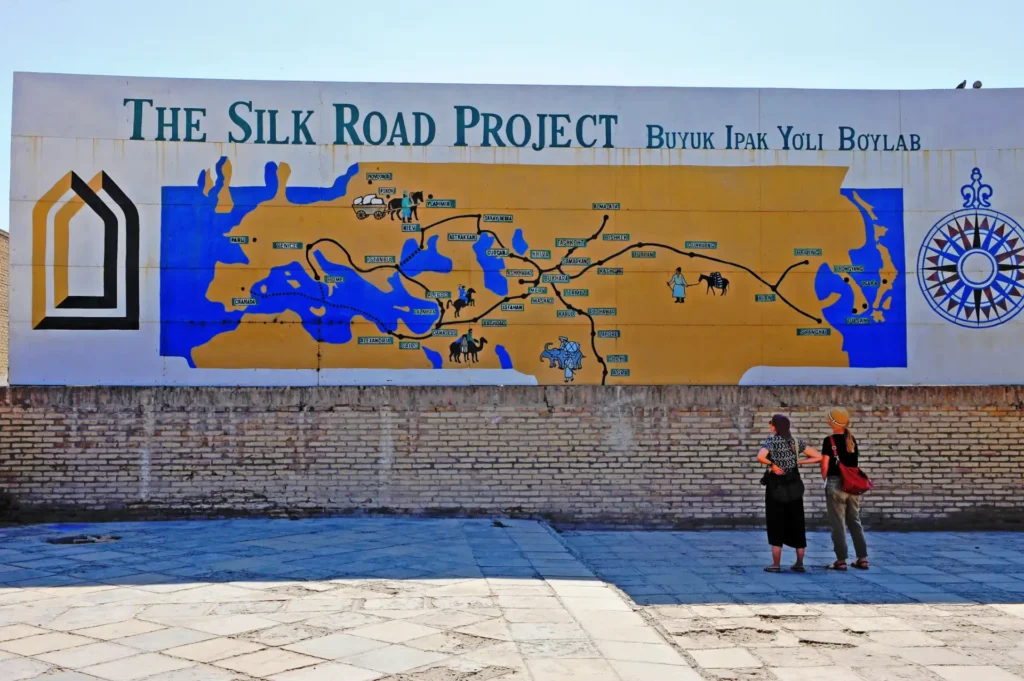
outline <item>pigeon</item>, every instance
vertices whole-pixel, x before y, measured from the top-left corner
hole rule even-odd
[[[956,89],[965,89],[967,83],[966,79],[960,83],[960,84],[956,86]]]

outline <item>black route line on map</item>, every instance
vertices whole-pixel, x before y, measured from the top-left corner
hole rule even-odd
[[[735,267],[748,273],[774,293],[779,299],[796,312],[820,324],[823,320],[801,310],[777,290],[791,270],[799,266],[808,265],[810,261],[804,260],[790,265],[773,285],[751,269],[741,264],[655,242],[637,242],[586,266],[577,273],[569,275],[562,268],[576,266],[562,263],[579,248],[585,247],[600,236],[607,225],[610,216],[604,214],[600,227],[582,245],[569,248],[553,267],[543,268],[531,258],[519,255],[506,247],[497,233],[481,227],[482,214],[464,214],[447,217],[420,229],[419,247],[396,264],[386,263],[367,268],[358,266],[345,246],[333,239],[321,238],[307,245],[305,257],[321,290],[321,302],[336,308],[348,309],[374,322],[388,334],[402,340],[422,340],[438,337],[433,334],[437,329],[465,324],[475,324],[492,312],[511,300],[524,300],[530,296],[529,292],[516,295],[507,295],[485,311],[472,318],[444,320],[446,308],[437,300],[433,301],[438,306],[439,316],[429,332],[419,335],[402,334],[391,330],[375,316],[357,308],[327,301],[320,273],[311,258],[311,252],[318,244],[327,243],[337,246],[345,255],[352,269],[364,275],[382,269],[396,271],[401,277],[429,293],[428,287],[403,271],[402,267],[424,250],[426,235],[433,228],[451,221],[472,218],[476,220],[476,235],[489,234],[501,249],[508,252],[508,257],[527,263],[535,269],[536,277],[532,280],[520,278],[517,283],[539,285],[544,274],[556,271],[572,280],[581,277],[594,267],[599,267],[633,249],[646,247],[659,248],[692,258],[697,258]],[[556,296],[565,308],[587,318],[591,328],[591,346],[597,360],[602,366],[602,386],[605,382],[609,373],[606,361],[596,348],[596,322],[590,313],[567,302],[553,281],[549,283]],[[262,296],[298,295],[316,301],[315,297],[300,293],[284,292]]]

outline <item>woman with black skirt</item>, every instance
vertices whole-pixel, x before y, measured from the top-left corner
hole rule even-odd
[[[781,572],[781,555],[783,545],[796,549],[797,559],[791,569],[795,572],[806,572],[803,562],[806,545],[805,520],[802,495],[789,502],[777,501],[772,486],[792,483],[799,479],[798,466],[819,463],[823,454],[791,435],[789,418],[776,414],[770,421],[771,436],[766,439],[758,453],[758,462],[771,468],[766,477],[766,515],[768,539],[772,552],[773,563],[764,570],[768,572]],[[805,458],[800,458],[801,452]]]

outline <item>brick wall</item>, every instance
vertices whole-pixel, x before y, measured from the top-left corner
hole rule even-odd
[[[865,466],[879,485],[865,502],[864,518],[876,527],[1004,527],[1024,520],[1024,392],[1023,388],[593,387],[237,389],[29,388],[0,389],[0,483],[19,503],[24,517],[49,508],[64,518],[102,511],[125,517],[226,512],[259,513],[336,513],[364,510],[542,515],[561,522],[644,524],[681,527],[761,524],[764,497],[754,456],[772,412],[792,414],[798,435],[819,440],[826,432],[821,406],[842,402],[854,412]],[[809,521],[824,518],[817,479],[807,467]]]
[[[9,330],[8,326],[9,314],[9,233],[0,229],[0,385],[6,384],[8,374]]]

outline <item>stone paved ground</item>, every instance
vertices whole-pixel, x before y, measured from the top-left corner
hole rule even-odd
[[[265,679],[276,681],[561,681],[690,681],[719,678],[788,680],[1024,680],[1024,534],[870,535],[874,568],[868,572],[767,575],[760,570],[766,560],[763,532],[569,532],[559,536],[540,523],[519,521],[377,519],[251,520],[48,526],[0,529],[0,681],[217,681]],[[85,533],[119,536],[109,544],[61,545],[46,540]],[[823,565],[829,558],[827,536],[814,535],[811,565]]]
[[[827,572],[821,567],[834,560],[829,536],[822,533],[809,536],[808,573],[766,574],[762,568],[771,562],[764,532],[661,532],[565,533],[564,540],[606,581],[630,595],[642,614],[707,678],[784,681],[908,681],[912,680],[999,681],[1024,678],[1024,534],[998,533],[869,534],[868,538],[872,564],[870,571]],[[787,549],[783,560],[792,563],[795,556]]]

